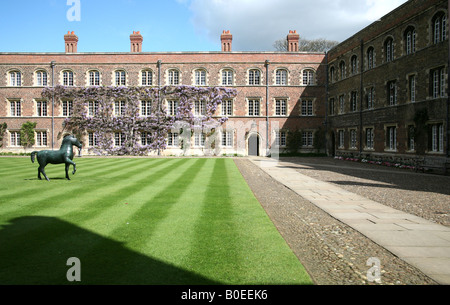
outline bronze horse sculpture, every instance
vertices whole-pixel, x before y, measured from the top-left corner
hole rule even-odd
[[[38,173],[38,179],[42,180],[41,173],[43,174],[47,181],[50,181],[46,174],[44,170],[47,164],[60,164],[65,163],[66,179],[70,180],[69,174],[68,172],[70,165],[73,165],[73,175],[76,171],[76,164],[72,161],[74,157],[73,147],[74,145],[81,149],[82,145],[75,136],[71,135],[66,135],[63,140],[61,147],[59,151],[52,151],[48,150],[39,152],[35,151],[31,153],[31,160],[34,164],[36,155],[39,164]]]

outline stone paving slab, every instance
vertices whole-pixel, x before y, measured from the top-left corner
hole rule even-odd
[[[250,160],[275,179],[314,204],[335,218],[350,226],[408,263],[414,266],[441,284],[450,284],[450,228],[434,223],[422,218],[392,208],[347,191],[333,184],[317,180],[300,173],[297,167],[288,162],[281,162],[275,159],[254,157]]]

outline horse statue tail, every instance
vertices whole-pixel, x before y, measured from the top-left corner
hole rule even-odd
[[[35,156],[37,153],[37,151],[35,151],[31,153],[31,162],[34,163],[35,161]]]

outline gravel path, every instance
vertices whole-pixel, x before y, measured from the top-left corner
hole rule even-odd
[[[367,274],[372,265],[367,265],[368,259],[372,257],[378,258],[381,263],[381,284],[388,285],[401,285],[408,284],[419,285],[436,283],[420,271],[406,263],[388,251],[345,224],[337,220],[316,206],[276,181],[247,159],[243,158],[236,158],[235,162],[253,192],[283,237],[304,266],[316,284],[323,285],[364,285],[378,283],[368,281]],[[302,174],[309,175],[317,179],[327,181],[334,181],[342,187],[362,195],[370,193],[369,189],[376,189],[381,199],[396,191],[395,187],[387,185],[393,181],[381,180],[372,180],[382,177],[396,176],[374,168],[373,176],[366,177],[361,174],[350,176],[340,173],[338,167],[345,167],[340,170],[349,170],[354,166],[366,165],[358,164],[337,163],[332,159],[307,159],[308,165],[299,159],[283,159],[283,161],[295,162]],[[312,166],[315,162],[323,166],[325,160],[332,170],[328,171],[318,165]],[[441,203],[442,211],[446,211],[446,205]],[[441,194],[447,201],[447,211],[449,197]],[[437,219],[441,220],[446,218],[434,215]],[[414,180],[415,175],[407,180]],[[378,199],[370,198],[381,203]],[[422,213],[427,209],[421,208]],[[406,181],[401,185],[408,185]],[[369,187],[368,184],[377,184]]]

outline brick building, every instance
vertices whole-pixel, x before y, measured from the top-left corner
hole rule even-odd
[[[346,40],[328,52],[328,66],[329,78],[328,89],[327,124],[329,128],[328,139],[328,148],[331,154],[347,156],[408,162],[420,155],[433,159],[444,159],[448,153],[449,110],[448,91],[448,70],[449,52],[448,29],[448,1],[438,0],[410,0]]]
[[[331,155],[347,156],[408,162],[420,156],[442,160],[449,155],[449,123],[448,66],[449,58],[448,19],[448,2],[444,0],[410,0],[399,7],[347,39],[327,53],[298,52],[299,33],[291,30],[287,36],[287,52],[232,52],[232,35],[228,30],[221,34],[221,52],[174,52],[160,53],[142,52],[143,37],[138,31],[130,35],[130,53],[80,53],[77,48],[78,38],[72,31],[64,35],[65,53],[0,53],[0,123],[6,122],[8,126],[0,151],[21,152],[19,128],[26,121],[37,122],[35,150],[58,148],[60,143],[57,136],[62,131],[62,123],[71,111],[69,101],[51,101],[40,98],[44,86],[64,85],[69,86],[164,86],[168,85],[217,86],[235,88],[238,93],[234,99],[225,103],[217,110],[216,117],[225,116],[229,118],[221,133],[221,154],[264,155],[286,147],[289,132],[300,130],[301,143],[298,148],[304,152],[315,151],[322,129],[326,128],[326,150]],[[203,135],[193,135],[191,142],[195,144],[187,154],[202,155],[205,151]],[[176,138],[177,133],[170,133],[167,139],[169,146],[165,153],[177,155],[183,153]],[[83,139],[86,154],[95,140],[87,133]]]
[[[325,92],[326,73],[325,54],[298,52],[299,35],[292,30],[286,38],[290,45],[289,52],[232,52],[232,35],[228,30],[221,34],[222,48],[221,52],[182,52],[154,53],[142,52],[143,36],[135,31],[130,37],[130,53],[80,53],[77,49],[78,38],[72,31],[64,36],[65,53],[0,53],[0,122],[6,122],[8,127],[3,139],[2,151],[20,152],[24,149],[20,144],[20,127],[26,121],[36,122],[36,143],[32,150],[59,148],[60,142],[57,136],[61,131],[63,121],[71,112],[71,101],[43,100],[41,94],[44,87],[57,85],[72,86],[164,86],[168,85],[215,86],[235,88],[238,93],[235,99],[225,103],[217,110],[216,117],[229,116],[221,135],[221,153],[242,155],[253,154],[266,155],[269,147],[283,149],[286,145],[287,131],[302,130],[304,137],[303,151],[312,151],[314,134],[324,124],[326,103]],[[177,133],[170,133],[167,140],[170,147],[163,153],[176,155],[182,153],[176,138]],[[193,135],[191,142],[195,146],[187,153],[195,155],[203,155],[204,138]],[[85,155],[94,141],[87,133],[83,139]]]

